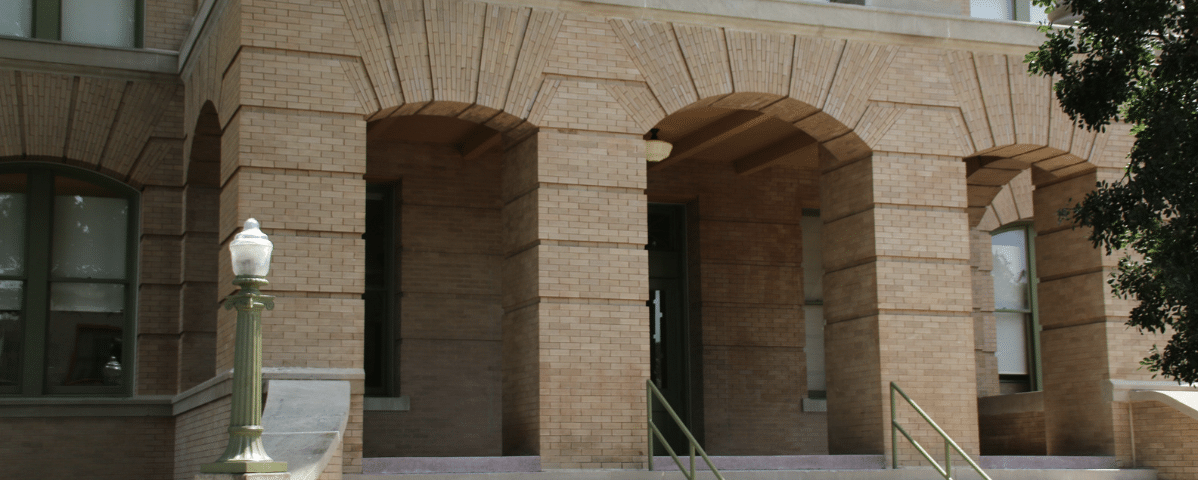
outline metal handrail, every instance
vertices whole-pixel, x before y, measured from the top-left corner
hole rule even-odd
[[[647,458],[649,471],[654,471],[653,462],[654,439],[655,435],[676,463],[679,469],[688,480],[694,480],[696,475],[695,464],[695,455],[697,451],[718,480],[725,480],[725,479],[702,448],[698,443],[666,400],[658,388],[653,384],[651,380],[647,380],[647,405],[648,443]],[[689,441],[689,451],[690,467],[689,472],[684,466],[681,460],[671,447],[661,431],[653,422],[653,401],[656,397],[661,403],[667,412]]]
[[[952,480],[951,457],[953,449],[963,457],[969,465],[985,480],[992,480],[970,456],[965,453],[928,415],[925,411],[921,408],[894,382],[890,382],[890,392],[892,435],[892,468],[898,469],[898,450],[897,433],[902,433],[912,444],[924,458],[930,462],[937,472],[947,480]],[[914,410],[945,440],[945,463],[943,467],[898,423],[896,415],[896,401],[895,396],[896,392],[903,397]]]

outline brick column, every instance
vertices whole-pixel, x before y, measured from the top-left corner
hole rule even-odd
[[[504,263],[504,454],[540,453],[543,468],[642,468],[645,443],[645,411],[644,382],[648,375],[648,270],[646,250],[646,186],[642,139],[637,136],[544,129],[505,154],[503,179],[506,256]]]
[[[218,294],[221,299],[235,291],[227,245],[247,217],[255,217],[274,244],[271,268],[263,292],[277,297],[275,310],[263,312],[263,367],[362,369],[364,314],[361,296],[364,289],[363,243],[365,198],[366,138],[365,124],[360,115],[241,106],[226,125],[222,139]],[[353,382],[352,410],[343,444],[343,461],[347,472],[361,467],[361,381]],[[236,312],[221,308],[217,322],[217,371],[231,369]]]
[[[969,242],[964,164],[957,157],[880,153],[871,156],[845,164],[835,164],[825,154],[821,188],[821,213],[824,223],[825,304],[829,450],[834,454],[889,454],[889,382],[895,381],[967,451],[976,455],[978,444]],[[914,429],[917,439],[939,452],[942,444],[930,429],[918,427],[918,416],[902,406],[899,420]],[[916,465],[918,455],[900,435],[902,464]]]
[[[1151,373],[1138,370],[1138,362],[1157,338],[1140,334],[1124,325],[1133,303],[1111,297],[1107,281],[1118,260],[1118,255],[1106,256],[1087,240],[1089,229],[1076,229],[1070,224],[1060,222],[1057,211],[1078,203],[1102,179],[1113,180],[1122,175],[1122,170],[1107,168],[1052,182],[1039,181],[1034,192],[1036,240],[1036,258],[1039,280],[1039,318],[1042,328],[1041,344],[1044,379],[1044,402],[1048,455],[1118,455],[1129,461],[1127,407],[1124,402],[1115,402],[1110,392],[1110,380],[1150,380]]]

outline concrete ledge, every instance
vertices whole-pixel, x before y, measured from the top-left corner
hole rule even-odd
[[[363,472],[371,474],[422,474],[445,473],[484,473],[541,472],[540,456],[509,456],[507,457],[403,457],[381,458],[363,458]]]
[[[350,403],[350,382],[342,380],[270,380],[268,386],[270,391],[263,413],[262,425],[264,430],[262,438],[265,450],[274,460],[287,462],[287,469],[294,480],[316,480],[323,472],[336,451],[340,450],[349,415]]]
[[[546,472],[526,473],[449,474],[435,474],[419,475],[419,480],[655,480],[680,480],[686,477],[680,472],[613,470],[555,470]],[[727,480],[944,480],[939,474],[930,468],[914,468],[893,470],[825,471],[733,471],[723,473]],[[995,480],[1156,480],[1156,471],[1145,469],[1124,470],[992,470],[986,472]],[[414,477],[380,474],[345,474],[343,480],[409,480]],[[982,478],[972,471],[955,468],[953,478],[960,480],[976,480]],[[696,477],[702,480],[714,480],[714,475],[709,472],[699,472]]]
[[[1104,390],[1104,399],[1108,401],[1125,402],[1130,400],[1130,393],[1137,390],[1150,391],[1167,391],[1190,392],[1198,392],[1198,388],[1194,385],[1185,385],[1172,381],[1140,381],[1118,380],[1110,380],[1103,386]]]
[[[712,461],[720,471],[777,470],[874,470],[887,468],[884,455],[798,455],[796,456],[711,456]],[[679,471],[676,463],[668,456],[658,456],[654,458],[655,471]],[[702,458],[696,456],[696,470],[709,470]],[[678,457],[683,460],[684,464],[689,462],[689,457],[680,456]]]
[[[48,40],[7,37],[0,37],[0,57],[5,69],[31,70],[53,73],[70,73],[119,78],[142,79],[178,83],[177,68],[179,56],[178,52],[150,49],[133,49],[68,43]]]
[[[992,469],[999,470],[1031,470],[1054,469],[1117,469],[1121,466],[1117,457],[1093,456],[982,456],[979,461],[979,466],[988,471]]]
[[[990,416],[1006,414],[1044,412],[1043,393],[1038,391],[978,398],[978,416]]]
[[[232,389],[231,383],[232,375],[232,369],[224,371],[194,387],[175,396],[172,401],[173,405],[173,414],[178,415],[223,397],[231,395]],[[263,369],[263,379],[266,384],[264,392],[269,393],[270,380],[345,380],[350,381],[364,379],[364,371],[360,369],[340,369],[285,367],[268,367]]]
[[[1190,391],[1132,391],[1129,395],[1129,400],[1134,402],[1139,401],[1156,401],[1167,405],[1198,421],[1198,392]]]

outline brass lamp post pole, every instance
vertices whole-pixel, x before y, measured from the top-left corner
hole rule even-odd
[[[260,231],[258,222],[252,218],[246,221],[242,232],[236,235],[230,246],[235,277],[232,283],[240,287],[239,292],[226,298],[225,309],[237,308],[237,325],[235,343],[232,397],[228,444],[224,454],[215,462],[201,466],[201,473],[263,473],[286,472],[287,463],[274,461],[266,452],[261,441],[262,428],[262,350],[261,313],[263,309],[274,309],[273,297],[261,294],[259,287],[269,284],[265,277],[269,270],[270,255],[273,246],[265,234]]]

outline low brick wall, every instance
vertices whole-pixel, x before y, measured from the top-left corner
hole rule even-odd
[[[1141,401],[1133,403],[1136,467],[1151,467],[1157,470],[1159,480],[1174,480],[1198,478],[1198,420],[1191,417],[1164,403],[1153,401]]]
[[[174,420],[168,416],[158,417],[68,417],[0,418],[0,431],[5,432],[6,440],[0,443],[0,478],[42,478],[46,479],[85,478],[98,480],[113,479],[132,479],[163,480],[172,478],[174,439]]]
[[[981,455],[1047,455],[1044,409],[1041,391],[1017,394],[979,398],[979,431]]]

